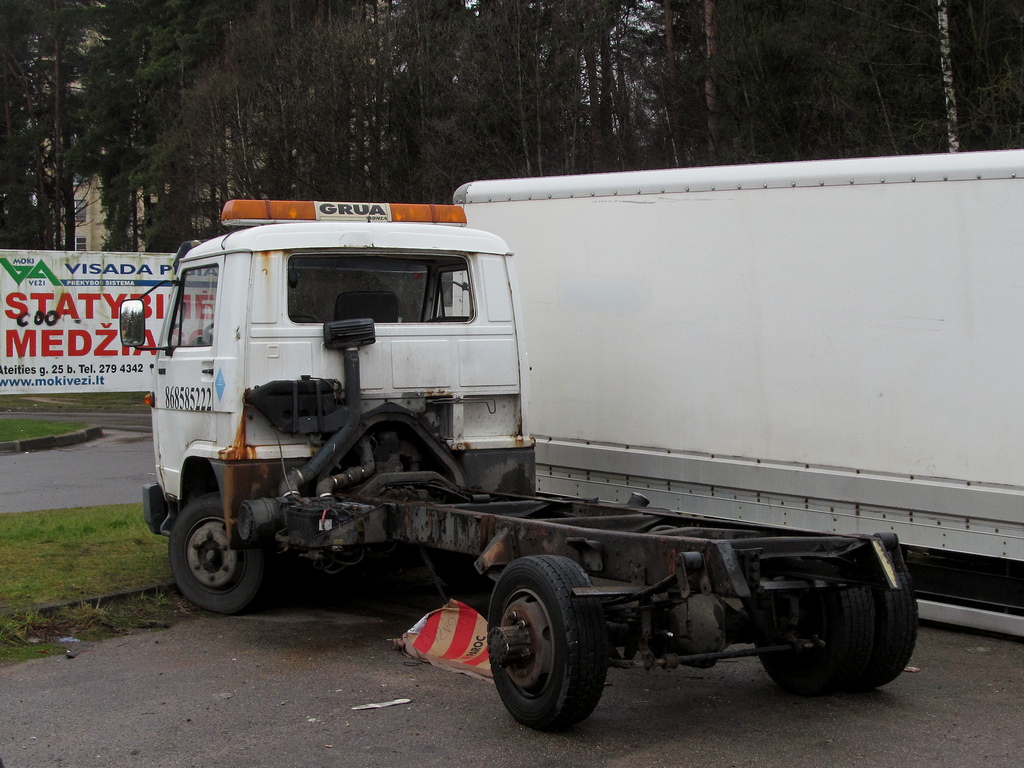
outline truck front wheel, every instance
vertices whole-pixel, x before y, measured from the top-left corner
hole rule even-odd
[[[234,550],[229,547],[221,500],[218,494],[207,494],[190,501],[178,516],[171,531],[169,546],[169,558],[172,573],[181,592],[190,600],[204,609],[223,614],[233,614],[244,610],[257,596],[263,579],[264,553],[261,549]]]
[[[504,570],[493,591],[488,612],[490,660],[495,686],[504,705],[517,721],[532,728],[550,730],[565,728],[588,717],[601,697],[608,666],[608,640],[603,610],[598,598],[574,598],[572,588],[592,585],[589,576],[574,562],[564,557],[532,556],[516,560]]]

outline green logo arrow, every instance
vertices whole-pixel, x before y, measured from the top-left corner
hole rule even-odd
[[[24,265],[13,265],[5,258],[0,258],[0,264],[14,279],[19,286],[24,280],[33,278],[49,280],[54,285],[59,286],[61,283],[43,261],[39,261],[34,266]]]

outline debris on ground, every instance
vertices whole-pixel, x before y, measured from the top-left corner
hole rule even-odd
[[[352,710],[360,710],[379,709],[392,706],[411,703],[411,699],[401,698],[386,702],[373,703],[351,707]]]
[[[398,639],[393,640],[395,648],[411,658],[479,679],[491,679],[491,673],[487,645],[487,623],[485,618],[468,605],[452,599],[445,606],[426,615]]]

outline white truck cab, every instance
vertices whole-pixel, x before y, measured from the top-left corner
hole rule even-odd
[[[500,237],[456,225],[465,220],[458,206],[395,206],[372,204],[233,201],[225,205],[224,221],[256,225],[196,245],[186,244],[179,253],[173,311],[157,337],[151,400],[158,484],[146,488],[146,518],[151,530],[170,536],[186,506],[203,498],[205,506],[219,505],[224,523],[196,533],[218,541],[199,570],[217,567],[212,584],[225,592],[237,576],[221,565],[243,557],[228,551],[240,545],[233,523],[244,500],[291,491],[312,495],[358,484],[382,472],[431,472],[458,486],[488,492],[533,493],[535,467],[525,413],[526,366],[511,253]],[[142,302],[122,305],[122,339],[127,345],[140,346],[145,338]]]

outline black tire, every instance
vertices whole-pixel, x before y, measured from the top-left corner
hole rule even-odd
[[[847,689],[851,691],[867,691],[889,683],[903,672],[915,649],[918,630],[918,609],[912,580],[909,573],[896,573],[899,590],[873,590],[875,614],[875,626],[873,650],[863,674],[851,682]]]
[[[609,658],[607,630],[602,606],[597,598],[572,598],[573,587],[591,585],[590,579],[580,566],[567,558],[552,556],[532,556],[516,560],[504,570],[493,591],[488,612],[489,644],[494,682],[503,703],[511,715],[520,723],[539,730],[563,729],[583,720],[591,714],[602,696]],[[530,657],[504,666],[493,662],[502,654],[493,641],[494,628],[515,626],[523,618],[530,632]]]
[[[848,688],[865,670],[871,656],[875,629],[874,608],[871,590],[863,587],[841,589],[811,590],[800,599],[797,634],[802,638],[818,637],[824,646],[797,652],[767,654],[761,657],[761,662],[770,677],[783,689],[799,695],[812,696]]]
[[[239,613],[248,607],[258,595],[263,580],[264,568],[264,552],[260,549],[233,550],[229,548],[221,500],[218,494],[208,494],[191,500],[178,516],[171,531],[169,545],[169,558],[172,573],[180,590],[187,598],[200,607],[213,612],[225,614]]]

